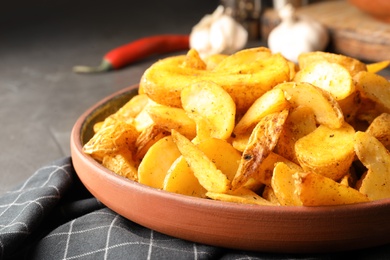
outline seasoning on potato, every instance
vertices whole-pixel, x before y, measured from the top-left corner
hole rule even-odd
[[[362,203],[390,197],[390,115],[390,82],[377,73],[388,63],[367,64],[348,56],[324,52],[311,52],[300,55],[297,65],[283,56],[264,47],[243,50],[231,55],[201,58],[194,48],[186,54],[166,58],[158,61],[145,71],[140,82],[139,93],[119,110],[94,126],[95,135],[84,146],[84,151],[107,168],[127,178],[158,189],[195,197],[237,203],[270,206],[301,206],[310,207]]]

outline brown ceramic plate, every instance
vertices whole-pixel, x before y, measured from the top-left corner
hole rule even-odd
[[[304,253],[311,252],[332,252],[359,249],[390,243],[390,199],[366,203],[343,206],[315,207],[285,207],[246,205],[196,198],[167,192],[149,187],[121,177],[103,167],[87,155],[82,152],[82,146],[92,135],[92,127],[94,123],[101,120],[118,109],[131,97],[137,93],[137,85],[123,90],[112,95],[99,102],[84,113],[75,123],[71,136],[71,152],[75,169],[79,177],[88,190],[105,205],[126,218],[144,226],[168,235],[196,242],[217,246],[239,249],[274,252]]]

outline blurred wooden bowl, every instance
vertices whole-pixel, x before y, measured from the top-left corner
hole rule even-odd
[[[359,9],[377,19],[384,22],[390,23],[390,1],[388,0],[369,0],[371,1],[365,0],[348,0],[348,2],[355,6]]]

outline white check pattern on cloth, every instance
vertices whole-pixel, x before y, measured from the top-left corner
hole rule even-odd
[[[54,248],[56,259],[145,259],[167,259],[167,255],[172,259],[213,259],[213,251],[209,247],[170,237],[143,227],[125,219],[107,208],[104,208],[73,220],[61,226],[43,238],[37,246],[37,248]],[[33,255],[35,259],[45,259],[45,252],[41,250],[36,251],[40,251]]]
[[[42,168],[35,173],[21,185],[15,189],[4,194],[0,199],[0,260],[8,254],[20,246],[28,236],[32,234],[39,225],[56,205],[67,188],[71,185],[73,176],[73,168],[70,160],[65,161],[61,160],[61,162],[56,162]]]

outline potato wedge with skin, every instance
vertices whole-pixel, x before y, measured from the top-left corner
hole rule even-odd
[[[281,156],[299,165],[299,163],[296,157],[295,150],[295,145],[296,141],[314,131],[317,127],[314,113],[311,108],[303,106],[299,106],[291,110],[289,115],[283,127],[283,129],[278,142],[275,148],[275,152]]]
[[[155,123],[153,121],[146,109],[149,106],[154,106],[154,103],[153,105],[149,103],[148,103],[142,111],[134,118],[133,123],[136,128],[138,132],[141,132],[149,127]]]
[[[367,71],[366,64],[358,60],[351,57],[339,54],[332,53],[319,51],[303,53],[298,57],[298,63],[301,70],[310,64],[322,61],[326,61],[339,64],[346,68],[350,73],[352,77],[360,71]]]
[[[362,95],[377,103],[380,107],[379,108],[384,112],[390,113],[390,83],[387,79],[380,75],[374,73],[366,72],[361,72],[353,77],[356,86],[358,90],[362,92]]]
[[[188,68],[200,70],[206,70],[207,66],[205,62],[203,61],[198,52],[194,49],[190,49],[187,53],[186,58],[182,65],[183,68]]]
[[[390,114],[386,113],[383,113],[374,119],[367,129],[366,132],[372,135],[376,138],[385,146],[387,150],[390,150]]]
[[[152,124],[152,125],[144,129],[139,135],[135,143],[136,150],[135,157],[136,161],[141,161],[142,159],[150,148],[152,146],[158,141],[163,138],[170,135],[170,132],[168,131],[164,128],[156,124]]]
[[[196,145],[217,167],[220,170],[225,174],[230,181],[232,181],[237,171],[241,157],[241,153],[240,153],[229,143],[224,140],[219,139],[215,138],[210,138],[203,141]]]
[[[138,168],[138,182],[158,189],[162,189],[165,177],[169,169],[173,163],[181,154],[173,140],[171,136],[166,136],[158,141],[150,147],[140,164]]]
[[[229,55],[218,64],[213,70],[215,72],[219,72],[217,71],[223,72],[228,71],[239,74],[243,71],[250,71],[254,69],[253,64],[254,63],[260,60],[271,57],[272,53],[270,49],[265,47],[258,47],[256,48],[250,48],[241,50],[231,55]]]
[[[290,74],[290,69],[286,59],[279,54],[273,54],[267,58],[261,57],[250,63],[251,65],[241,63],[243,67],[226,70],[202,70],[182,67],[182,65],[186,58],[185,55],[176,56],[163,59],[155,63],[144,72],[140,82],[140,87],[151,99],[160,104],[177,107],[181,107],[180,93],[184,88],[200,81],[212,81],[219,85],[229,93],[236,104],[238,113],[246,111],[251,104],[259,97],[267,91],[271,89],[279,83],[289,80]],[[247,52],[257,53],[256,47]],[[232,63],[240,63],[240,59],[236,61],[229,61]],[[240,54],[236,53],[236,57],[240,58]]]
[[[206,194],[206,196],[212,199],[217,200],[228,202],[238,203],[245,204],[252,204],[266,206],[274,206],[276,205],[272,203],[263,198],[254,192],[248,189],[244,188],[240,188],[240,189],[233,191],[229,191],[226,193],[220,193],[208,191]]]
[[[102,162],[104,156],[109,155],[117,154],[118,151],[122,149],[129,149],[135,153],[135,143],[139,135],[139,134],[135,127],[131,124],[127,123],[123,121],[112,119],[112,124],[107,125],[104,127],[100,128],[98,132],[83,146],[84,153],[88,154],[97,161]]]
[[[289,166],[289,167],[294,169],[298,171],[303,171],[303,169],[297,164],[289,160],[284,157],[273,152],[271,152],[264,160],[260,165],[256,174],[254,174],[253,179],[258,182],[262,184],[264,184],[270,186],[274,170],[275,165],[280,162],[282,162]]]
[[[207,190],[201,185],[186,161],[183,156],[180,156],[172,165],[168,171],[163,183],[163,190],[180,194],[196,197],[205,198]]]
[[[197,144],[201,142],[210,138],[212,138],[213,130],[212,126],[208,119],[199,114],[195,113],[189,113],[188,116],[196,122],[196,134],[195,138],[191,139],[194,144]]]
[[[273,89],[268,91],[254,102],[237,124],[233,131],[235,135],[242,134],[249,131],[252,131],[255,126],[263,117],[267,115],[275,112],[279,112],[285,109],[289,108],[289,104],[287,100],[286,100],[284,96],[284,92],[280,89]]]
[[[221,87],[213,82],[208,81],[206,82],[199,82],[183,89],[181,93],[181,101],[184,109],[188,114],[191,119],[191,114],[195,114],[206,119],[209,125],[211,136],[217,138],[226,140],[231,136],[235,123],[236,107],[234,102],[230,95]]]
[[[356,117],[361,106],[362,102],[361,95],[360,91],[355,90],[352,94],[345,98],[341,100],[338,100],[338,103],[341,109],[344,116],[344,120],[350,124],[354,124],[355,123],[357,118]]]
[[[299,139],[295,144],[295,152],[301,167],[306,171],[315,172],[337,181],[341,179],[348,171],[354,159],[355,154],[354,151],[354,137],[355,131],[353,127],[346,123],[345,122],[341,128],[334,129],[321,125],[311,133]]]
[[[189,140],[175,130],[172,130],[172,135],[173,139],[177,146],[177,147],[189,165],[195,176],[198,180],[201,185],[208,191],[220,193],[224,193],[228,191],[230,187],[230,182],[225,174],[220,170],[217,167],[207,156],[204,152],[203,152],[194,144]]]
[[[289,167],[288,165],[282,162],[275,163],[275,165],[271,182],[271,186],[273,190],[276,197],[281,205],[286,206],[301,206],[302,203],[296,191],[295,181],[293,175],[298,172],[302,172],[304,171]]]
[[[150,106],[145,109],[155,124],[166,129],[169,133],[173,128],[188,138],[193,139],[196,135],[196,126],[195,121],[188,117],[187,113],[181,108],[170,107],[162,105],[157,106]]]
[[[390,197],[390,152],[384,147],[382,143],[370,134],[363,132],[356,132],[355,137],[355,148],[356,154],[359,159],[364,165],[368,169],[367,173],[362,180],[359,190],[361,193],[365,194],[372,200],[376,200]]]
[[[218,169],[222,171],[226,175],[229,180],[232,180],[237,170],[241,155],[238,151],[233,148],[230,143],[220,139],[210,138],[196,145],[206,156],[214,162]],[[199,182],[183,157],[180,157],[177,162],[174,163],[168,173],[164,181],[164,190],[170,191],[187,195],[201,197],[205,197],[206,190],[199,184]]]
[[[317,123],[326,125],[332,128],[338,128],[342,126],[344,119],[341,109],[339,105],[332,95],[322,89],[309,83],[303,82],[294,83],[296,82],[286,82],[278,85],[274,88],[283,89],[286,98],[290,103],[293,107],[304,106],[310,107],[313,111],[316,117]]]
[[[283,110],[282,112],[270,114],[264,117],[256,126],[252,132],[247,146],[242,155],[238,169],[232,183],[232,189],[234,190],[241,187],[258,172],[258,169],[267,156],[271,153],[277,143],[285,121],[288,115],[288,110]]]
[[[309,64],[296,73],[294,80],[296,82],[307,82],[312,84],[323,89],[331,94],[337,101],[344,99],[350,95],[355,91],[355,86],[353,82],[352,77],[347,69],[341,65],[336,63],[331,63],[326,61],[322,61],[311,64]]]
[[[102,161],[102,165],[108,169],[122,176],[131,180],[138,181],[138,178],[137,163],[133,160],[132,155],[129,151],[123,151],[113,155],[108,155],[104,156]]]
[[[320,174],[312,173],[300,173],[298,172],[293,175],[297,189],[297,193],[301,201],[303,206],[322,206],[341,205],[357,203],[369,202],[370,200],[367,196],[360,192],[355,189],[336,182],[335,181]]]
[[[249,131],[247,132],[242,134],[236,135],[233,134],[233,136],[231,140],[231,142],[234,148],[241,152],[243,152],[247,146],[248,142],[249,142],[250,136],[252,132],[253,131]]]
[[[135,118],[145,107],[149,102],[150,101],[147,95],[143,94],[139,95],[137,95],[133,97],[115,113],[116,117],[122,120],[125,120],[129,118]]]
[[[292,81],[294,78],[296,74],[299,70],[299,69],[298,65],[293,62],[289,60],[288,59],[288,64],[290,68],[290,80],[288,81]]]
[[[109,125],[114,124],[114,121],[117,120],[123,121],[127,123],[132,123],[136,124],[135,119],[142,111],[150,101],[148,97],[146,95],[140,94],[142,95],[137,95],[132,98],[114,113],[106,118],[105,119],[104,121],[96,123],[94,126],[94,130],[95,134],[100,128],[103,128]]]

